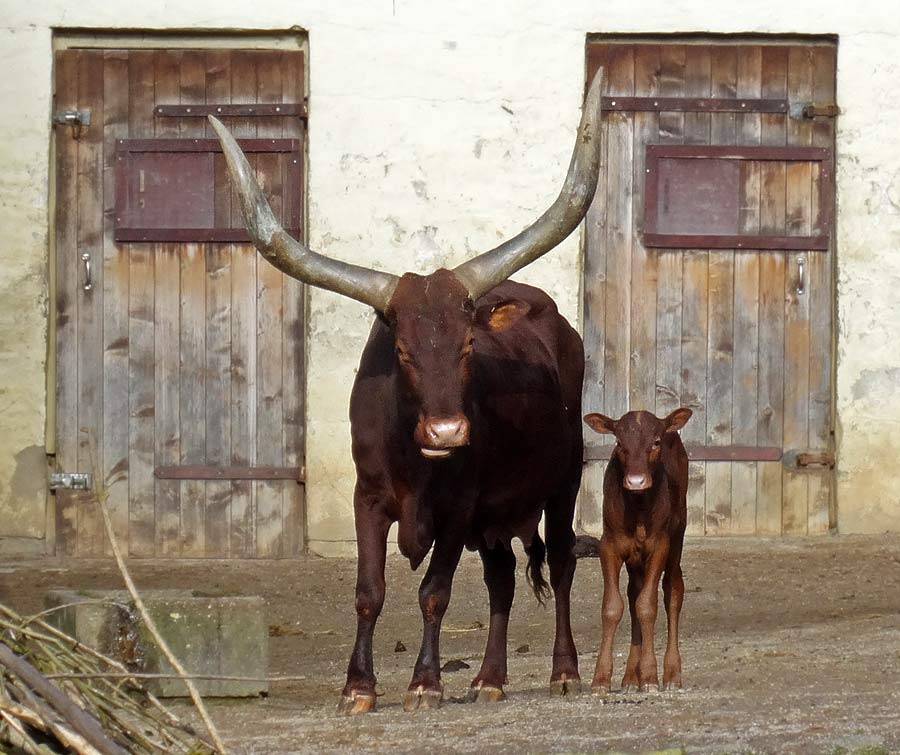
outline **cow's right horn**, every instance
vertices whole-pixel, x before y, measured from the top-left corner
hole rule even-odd
[[[315,252],[290,236],[276,219],[241,149],[224,125],[212,115],[209,120],[220,139],[232,181],[240,197],[244,220],[252,242],[267,261],[286,274],[307,284],[339,293],[369,305],[381,312],[385,310],[399,279],[394,275],[335,260]]]

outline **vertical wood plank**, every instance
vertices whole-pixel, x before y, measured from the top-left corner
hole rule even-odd
[[[608,159],[607,164],[606,262],[604,356],[604,413],[617,419],[628,410],[628,388],[630,380],[630,306],[633,203],[632,195],[633,179],[633,114],[625,112],[610,112],[607,118]],[[634,90],[634,46],[629,44],[610,46],[606,70],[610,95],[632,96]]]
[[[659,134],[658,114],[651,112],[635,112],[633,116],[633,175],[631,307],[630,327],[631,331],[629,395],[628,409],[655,411],[656,399],[656,343],[657,253],[643,247],[640,233],[643,221],[644,191],[646,172],[646,145],[657,141]],[[634,55],[634,96],[651,96],[659,94],[660,51],[659,45],[636,45]]]
[[[132,556],[153,556],[155,549],[155,487],[153,474],[155,442],[154,330],[156,256],[150,244],[125,245],[129,263],[129,551]],[[155,52],[147,50],[136,50],[128,52],[129,68],[128,131],[130,138],[152,137],[154,133],[151,115],[155,100]]]
[[[584,413],[602,412],[604,408],[606,304],[606,271],[607,253],[606,246],[607,202],[609,173],[608,126],[609,114],[605,112],[602,119],[601,162],[599,184],[585,221],[585,249],[583,274],[585,370],[582,405]],[[598,534],[601,527],[602,475],[595,474],[597,465],[591,461],[585,467],[577,507],[577,524],[585,533]],[[609,94],[609,81],[606,68],[608,64],[608,44],[596,44],[588,47],[589,76],[599,67],[604,67],[603,93]],[[584,426],[585,448],[600,445],[599,437]]]
[[[180,431],[180,257],[178,244],[160,243],[151,246],[155,258],[154,364],[155,368],[155,465],[179,465],[181,444]],[[156,480],[155,555],[160,556],[180,556],[180,526],[181,522],[180,483],[176,480]],[[157,102],[177,102],[179,97],[181,50],[156,50],[155,55],[155,94]],[[173,119],[156,118],[154,127],[155,137],[178,137],[178,125]],[[152,117],[152,111],[145,116]]]
[[[79,259],[78,286],[76,293],[79,324],[78,345],[78,470],[87,470],[102,479],[104,470],[102,429],[103,387],[103,173],[103,127],[98,124],[85,130],[78,140],[77,181],[79,186],[77,208],[78,223],[77,248],[72,250]],[[82,51],[78,82],[78,107],[88,109],[99,115],[103,113],[104,95],[104,60],[102,50]],[[76,550],[77,556],[98,556],[103,554],[105,543],[101,515],[94,501],[87,497],[78,508]],[[84,290],[85,273],[80,258],[83,253],[90,254],[92,289]]]
[[[784,444],[787,449],[805,448],[809,435],[809,294],[797,294],[798,258],[812,256],[817,253],[791,253],[785,255],[789,263],[785,279],[784,401]],[[786,166],[786,230],[789,235],[805,235],[811,233],[812,187],[812,170],[809,162],[793,162]],[[808,523],[808,474],[785,471],[783,478],[783,532],[787,534],[806,534]],[[798,46],[789,48],[787,85],[789,100],[793,102],[809,102],[812,97],[812,46]],[[807,119],[792,119],[787,122],[787,144],[793,146],[811,145],[812,125]]]
[[[237,466],[247,466],[256,463],[257,412],[256,315],[257,268],[255,247],[245,244],[232,247],[232,355],[232,389],[231,422],[232,444],[231,462]],[[255,556],[255,491],[252,481],[232,481],[230,552],[233,557],[249,558]],[[256,72],[252,53],[248,51],[233,51],[231,59],[231,102],[237,104],[253,102],[257,95]],[[237,138],[256,137],[256,125],[249,119],[235,119],[232,131]],[[232,198],[232,225],[240,224],[239,209]]]
[[[232,377],[231,363],[232,343],[232,287],[231,264],[234,244],[210,244],[205,247],[206,297],[206,385],[205,428],[207,463],[216,466],[226,466],[231,463]],[[204,539],[207,557],[220,558],[230,556],[230,544],[232,484],[228,482],[209,481],[206,486],[207,504]],[[206,98],[209,103],[229,103],[231,99],[231,52],[224,50],[208,50],[206,54]],[[231,189],[224,158],[217,156],[215,166],[215,222],[217,227],[231,225]],[[206,137],[214,137],[211,126],[206,125]]]
[[[257,371],[257,421],[256,432],[257,464],[283,466],[283,274],[257,254],[257,321],[256,325]],[[283,553],[283,481],[255,481],[257,508],[255,554],[259,557],[280,557]],[[283,88],[280,51],[257,51],[253,57],[257,72],[257,102],[282,102]],[[283,180],[277,155],[262,155],[258,162],[258,175],[266,180],[265,190],[273,197],[272,204],[276,217],[281,214]],[[282,133],[281,119],[260,118],[257,127],[257,137],[280,137]]]
[[[207,464],[206,443],[206,322],[206,269],[205,256],[212,245],[187,243],[180,247],[180,369],[179,374],[180,438],[180,464]],[[179,552],[182,557],[202,557],[206,555],[206,482],[197,480],[180,482],[180,499]],[[206,57],[204,51],[183,51],[180,63],[179,100],[181,104],[205,104],[206,74]],[[181,138],[202,137],[206,134],[203,119],[180,119],[179,134]]]
[[[661,251],[656,251],[658,270],[657,286],[656,359],[656,415],[664,416],[678,407],[681,396],[681,342],[683,255],[681,251]],[[683,97],[685,69],[685,47],[681,45],[665,45],[661,47],[660,64],[660,96]],[[684,114],[660,112],[659,117],[659,143],[682,143],[684,139]]]
[[[709,250],[708,279],[709,286],[706,421],[706,444],[714,446],[732,444],[733,367],[734,357],[734,250],[719,251]],[[728,462],[707,462],[706,468],[705,531],[711,534],[729,534],[732,530],[732,464]],[[716,45],[711,50],[711,96],[721,98],[737,98],[738,59],[735,46]],[[737,116],[733,113],[717,113],[710,116],[710,139],[712,144],[735,145],[737,138]]]
[[[283,282],[283,426],[284,466],[305,467],[305,359],[306,327],[304,287],[299,281],[285,276]],[[284,545],[282,554],[287,557],[302,555],[306,547],[305,484],[286,482],[283,486]],[[282,98],[284,102],[302,102],[306,88],[303,52],[286,50],[282,57]],[[298,118],[282,119],[283,137],[298,138],[305,145],[305,122]],[[302,186],[292,201],[303,205]],[[305,227],[302,232],[305,238]]]
[[[681,382],[680,405],[690,407],[695,413],[681,434],[685,442],[702,444],[706,443],[707,367],[709,307],[709,286],[708,251],[696,249],[683,251],[681,342]],[[711,85],[711,52],[708,46],[686,45],[684,96],[709,97]],[[688,534],[705,534],[706,462],[691,462],[689,466],[690,480],[687,499],[688,511]],[[709,113],[687,113],[684,117],[684,142],[694,144],[709,144],[711,122]]]
[[[734,444],[757,445],[758,424],[759,328],[760,255],[752,253],[736,254],[734,261],[734,344],[732,422],[732,439]],[[732,465],[732,490],[731,533],[736,534],[753,534],[756,530],[757,488],[757,464],[753,462],[737,462]],[[740,204],[741,233],[758,234],[760,226],[760,175],[758,163],[752,163],[742,182]],[[757,46],[742,46],[737,49],[738,70],[737,97],[761,97],[761,48]],[[761,122],[759,114],[740,114],[737,125],[739,144],[756,145],[760,144]]]
[[[56,329],[56,403],[56,465],[59,470],[73,470],[78,463],[78,352],[78,324],[77,301],[80,270],[77,255],[77,214],[70,211],[78,203],[77,146],[73,129],[58,128],[53,131],[56,145],[56,207],[55,228],[56,282],[55,305]],[[56,72],[54,104],[56,109],[75,109],[78,104],[78,74],[81,52],[73,49],[56,52],[55,60]],[[55,527],[56,551],[58,555],[71,556],[75,554],[76,538],[77,496],[71,491],[60,490],[56,494]]]
[[[106,504],[119,543],[128,541],[129,435],[129,353],[128,313],[129,291],[129,265],[127,251],[114,242],[115,214],[115,172],[116,140],[128,136],[129,74],[127,51],[105,51],[104,55],[103,160],[103,409],[102,450],[104,484],[108,493]],[[112,555],[111,544],[105,542],[105,555]]]
[[[809,280],[808,284],[810,331],[809,376],[809,447],[813,449],[833,450],[832,417],[832,384],[834,288],[833,278],[835,246],[833,240],[827,253],[812,253],[808,255]],[[810,534],[823,533],[836,524],[836,518],[832,514],[833,488],[833,471],[809,473],[809,513],[808,530]],[[832,102],[835,96],[836,48],[830,45],[813,47],[813,66],[812,99],[817,102]],[[813,121],[811,144],[834,150],[834,119],[818,118]],[[818,193],[813,189],[813,219],[818,215]],[[818,232],[834,234],[833,228],[817,228]]]
[[[785,267],[784,255],[780,253],[762,253],[760,262],[758,410],[758,442],[762,445],[781,446],[783,442],[784,390],[784,313]],[[760,212],[760,229],[762,233],[781,234],[785,233],[785,203],[786,175],[783,163],[766,162],[760,168],[761,195]],[[780,534],[782,530],[782,466],[780,462],[763,462],[758,468],[757,534]],[[762,48],[762,64],[761,95],[767,98],[785,98],[787,93],[787,48],[770,46]],[[786,116],[765,113],[761,118],[761,144],[782,147],[786,141]]]

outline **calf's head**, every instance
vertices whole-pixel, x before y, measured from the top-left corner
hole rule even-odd
[[[677,432],[685,425],[692,415],[690,408],[681,407],[664,418],[659,418],[647,411],[632,411],[615,420],[598,413],[587,414],[583,419],[595,432],[615,435],[616,443],[613,453],[621,464],[624,472],[623,483],[626,490],[641,491],[649,489],[652,485],[654,473],[659,463],[665,434]]]
[[[287,234],[275,216],[243,152],[225,127],[210,115],[210,121],[221,142],[229,172],[239,196],[244,220],[251,239],[263,257],[284,273],[310,285],[333,291],[372,306],[392,329],[398,363],[407,397],[414,399],[419,415],[413,437],[425,457],[443,457],[469,442],[470,425],[465,409],[475,332],[480,328],[495,330],[511,327],[528,309],[522,302],[503,302],[477,310],[478,299],[526,265],[553,249],[578,226],[590,205],[597,186],[600,160],[601,70],[594,77],[587,92],[570,165],[559,196],[537,221],[506,242],[450,270],[441,269],[425,276],[408,273],[401,277],[322,256]]]

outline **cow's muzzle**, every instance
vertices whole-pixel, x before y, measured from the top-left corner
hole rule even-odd
[[[469,441],[470,424],[463,414],[450,417],[429,418],[424,420],[420,426],[419,440],[421,454],[428,458],[444,458],[450,455],[453,449],[468,445]]]

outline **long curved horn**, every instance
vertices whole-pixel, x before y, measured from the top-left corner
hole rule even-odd
[[[453,271],[467,287],[473,301],[559,244],[580,224],[592,202],[598,181],[601,149],[601,87],[603,68],[595,73],[584,102],[583,111],[569,168],[560,194],[548,210],[533,224],[497,247],[458,266]]]
[[[239,194],[245,224],[252,242],[267,261],[288,275],[310,285],[336,292],[369,305],[383,313],[399,280],[396,276],[332,259],[313,251],[290,236],[276,219],[244,154],[225,126],[213,116],[207,116],[222,144],[232,182]]]

